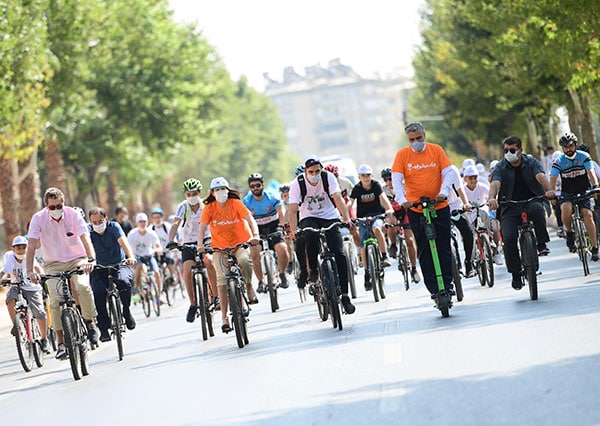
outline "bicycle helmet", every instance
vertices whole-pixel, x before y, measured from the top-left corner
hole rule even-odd
[[[576,144],[578,143],[577,137],[574,133],[567,132],[563,134],[559,140],[559,144],[563,147],[567,146],[573,143]]]
[[[304,164],[303,166],[302,164],[297,166],[294,172],[295,176],[299,176],[299,175],[304,173]]]
[[[164,215],[164,213],[163,209],[159,207],[152,208],[151,215],[158,214],[162,216]]]
[[[339,177],[339,168],[336,166],[332,164],[327,164],[324,169],[329,172],[333,173],[336,178]]]
[[[253,181],[260,181],[261,183],[264,182],[264,179],[261,173],[253,173],[249,175],[248,180],[248,184]]]
[[[381,178],[391,177],[391,168],[388,167],[381,170]]]
[[[279,191],[282,192],[289,192],[290,188],[291,187],[287,184],[283,184],[279,187]]]
[[[182,186],[184,191],[199,191],[202,189],[202,185],[200,181],[194,178],[190,178],[185,181],[184,182]]]

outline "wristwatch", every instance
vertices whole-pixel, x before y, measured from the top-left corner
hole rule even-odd
[[[93,257],[88,257],[87,261],[89,262],[87,263],[91,263],[96,261],[97,260]]]

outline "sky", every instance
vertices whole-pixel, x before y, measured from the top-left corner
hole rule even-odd
[[[416,47],[420,42],[420,11],[426,0],[304,0],[300,1],[278,0],[169,0],[176,22],[196,23],[207,39],[217,50],[234,80],[245,74],[251,86],[262,91],[264,87],[263,73],[267,72],[272,79],[281,80],[284,67],[291,66],[303,76],[305,67],[318,64],[326,67],[329,60],[339,58],[344,65],[350,66],[365,78],[378,73],[383,76],[395,73],[412,75],[412,60]]]

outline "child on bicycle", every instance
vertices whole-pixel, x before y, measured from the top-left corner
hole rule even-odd
[[[47,327],[46,322],[47,316],[43,304],[42,289],[41,285],[32,283],[27,277],[23,269],[25,255],[27,247],[27,239],[23,236],[16,236],[12,242],[12,250],[8,251],[4,254],[1,281],[8,279],[12,282],[16,282],[22,279],[21,288],[34,317],[38,322],[42,339],[41,341],[42,349],[45,353],[49,353],[47,341]],[[6,304],[13,326],[11,334],[16,337],[15,316],[16,318],[16,302],[18,294],[17,286],[12,285],[7,294],[6,299]],[[43,273],[42,269],[38,262],[34,259],[34,269],[39,274]]]

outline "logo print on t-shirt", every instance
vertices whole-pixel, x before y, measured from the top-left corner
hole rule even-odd
[[[324,200],[324,196],[321,194],[322,195],[308,196],[307,195],[308,202],[307,209],[310,211],[314,210],[313,209],[312,204],[316,204],[318,205],[315,209],[319,210],[323,209],[324,205],[323,204]]]

